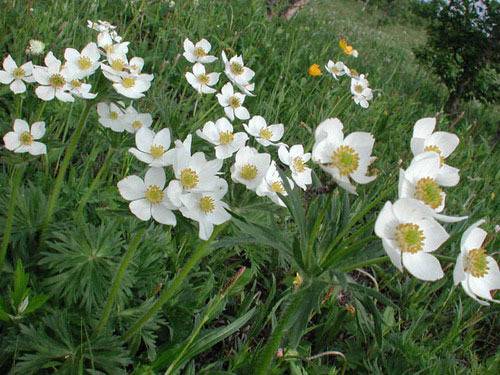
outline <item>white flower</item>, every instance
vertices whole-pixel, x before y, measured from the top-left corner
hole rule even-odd
[[[259,185],[256,190],[256,194],[259,196],[266,196],[270,198],[275,204],[285,207],[284,203],[281,199],[279,195],[288,196],[282,180],[277,169],[275,161],[271,161],[269,168],[268,168],[264,177]],[[288,178],[288,183],[292,189],[293,187],[293,181]]]
[[[146,163],[152,167],[162,167],[173,164],[173,150],[168,153],[171,143],[171,137],[169,128],[165,128],[156,133],[153,130],[143,127],[136,132],[135,136],[135,140],[137,148],[130,148],[129,151],[141,161]]]
[[[455,286],[460,282],[467,295],[468,295],[482,305],[489,305],[485,300],[500,303],[500,301],[492,298],[490,291],[500,289],[500,273],[498,265],[492,257],[487,255],[486,250],[482,247],[488,233],[478,226],[481,226],[486,220],[480,220],[471,226],[463,233],[461,241],[461,251],[457,259],[453,275]]]
[[[193,44],[190,40],[186,38],[183,43],[184,51],[183,55],[189,62],[194,63],[200,63],[204,64],[207,63],[211,63],[217,60],[217,57],[208,54],[211,49],[211,45],[206,39],[202,39],[195,44]]]
[[[144,59],[140,57],[135,57],[131,58],[128,64],[128,68],[130,72],[131,73],[137,75],[141,74],[142,70],[144,66]]]
[[[277,143],[283,136],[284,132],[284,128],[283,124],[276,124],[267,126],[266,120],[261,116],[253,116],[247,124],[242,124],[246,132],[251,135],[255,138],[257,142],[266,147],[270,145],[278,146],[282,143]]]
[[[366,132],[353,132],[344,138],[342,123],[336,118],[324,120],[318,127],[315,132],[315,143],[313,147],[312,156],[313,160],[320,165],[322,169],[329,173],[338,184],[352,194],[356,194],[356,187],[350,182],[349,177],[359,184],[366,184],[374,180],[377,176],[368,176],[368,167],[375,160],[371,155],[375,139],[371,134]]]
[[[289,151],[284,144],[279,147],[278,152],[279,158],[284,164],[289,166],[292,173],[292,177],[299,187],[306,191],[308,185],[312,183],[311,172],[312,172],[310,168],[305,165],[311,159],[311,153],[304,153],[303,146],[299,144],[291,146]]]
[[[143,181],[140,177],[133,175],[125,178],[118,182],[118,188],[122,197],[130,202],[129,207],[132,213],[138,218],[143,221],[148,221],[151,217],[159,223],[173,226],[176,225],[176,218],[172,210],[177,208],[169,198],[171,187],[165,188],[166,180],[165,173],[162,168],[149,168],[146,173]]]
[[[133,133],[137,132],[140,128],[150,128],[153,121],[152,117],[150,113],[139,113],[131,104],[126,110],[125,120],[127,124],[126,129],[128,132]]]
[[[414,156],[420,155],[425,152],[435,152],[440,155],[441,166],[449,175],[454,174],[458,184],[458,169],[445,164],[445,159],[455,150],[459,143],[459,139],[455,134],[441,131],[435,132],[434,131],[436,124],[436,118],[422,118],[415,123],[413,131],[413,135],[411,141],[411,149]]]
[[[250,82],[254,76],[255,72],[249,68],[244,65],[243,60],[241,56],[233,56],[229,61],[224,51],[222,53],[222,58],[225,68],[225,73],[229,80],[235,84],[247,95],[253,96],[252,92],[254,89],[254,84]]]
[[[458,173],[440,167],[440,156],[434,152],[426,152],[415,157],[406,171],[401,169],[399,178],[398,191],[399,198],[413,198],[418,200],[425,204],[433,210],[433,217],[441,221],[454,222],[463,220],[468,217],[453,217],[439,214],[444,210],[446,194],[440,186],[453,186],[457,184],[459,180]]]
[[[217,187],[212,191],[182,194],[180,198],[182,205],[179,209],[184,216],[198,222],[199,224],[199,237],[203,240],[208,240],[213,232],[214,225],[219,225],[229,220],[231,216],[226,210],[230,207],[220,199],[226,194],[228,187],[226,181],[218,177]]]
[[[248,137],[246,133],[243,132],[233,133],[233,127],[227,119],[223,117],[214,122],[210,121],[205,124],[202,130],[197,130],[196,134],[200,137],[215,145],[215,154],[217,159],[225,159],[231,157],[235,152],[244,147]]]
[[[43,137],[45,133],[45,122],[36,122],[32,124],[31,129],[26,121],[19,119],[15,119],[13,127],[13,131],[7,133],[3,138],[4,144],[7,149],[16,153],[23,153],[28,152],[32,155],[37,155],[46,154],[47,152],[45,144],[36,141]]]
[[[363,74],[359,76],[352,76],[351,81],[351,92],[353,95],[353,99],[355,103],[359,105],[363,108],[368,108],[369,104],[368,102],[373,99],[373,95],[372,91],[368,86],[368,82]]]
[[[226,115],[232,122],[235,117],[242,120],[246,120],[250,118],[250,115],[247,109],[243,107],[243,103],[245,99],[245,95],[240,93],[235,93],[232,84],[229,82],[222,87],[220,94],[216,94],[219,103],[224,109]]]
[[[91,75],[99,68],[100,64],[99,60],[100,58],[100,54],[96,43],[92,42],[86,45],[80,53],[76,49],[70,48],[66,48],[64,54],[66,61],[66,67],[75,73],[75,78],[81,79]]]
[[[90,91],[92,87],[91,84],[85,83],[77,79],[73,79],[68,83],[70,92],[72,95],[83,99],[92,99],[94,98],[98,95],[90,92]]]
[[[98,122],[105,127],[110,129],[116,132],[122,132],[126,130],[127,124],[125,115],[125,111],[121,107],[114,103],[108,103],[102,102],[97,104]]]
[[[129,63],[126,55],[120,51],[120,53],[106,53],[106,60],[108,64],[101,63],[101,68],[103,73],[106,78],[112,81],[117,77],[118,77],[125,72],[129,65]]]
[[[45,45],[42,41],[31,39],[27,47],[25,52],[30,55],[40,55],[44,52],[45,46]]]
[[[437,249],[450,237],[442,226],[432,218],[429,207],[414,199],[399,199],[396,203],[386,202],[375,223],[375,234],[382,239],[383,246],[392,263],[401,271],[405,268],[414,276],[419,279],[429,281],[434,281],[443,277],[443,271],[437,258],[430,254]]]
[[[235,162],[231,167],[231,176],[232,180],[243,184],[249,189],[255,191],[260,184],[266,174],[271,162],[271,158],[269,154],[265,153],[259,153],[256,149],[246,146],[245,146],[236,153]]]
[[[90,20],[87,20],[87,27],[94,30],[99,32],[115,30],[116,26],[113,25],[107,21],[98,20],[98,22],[94,22]]]
[[[346,65],[343,62],[339,61],[335,63],[331,60],[329,60],[325,67],[328,72],[330,72],[335,79],[338,80],[338,77],[345,75],[350,73],[350,71]]]
[[[73,102],[74,100],[73,96],[68,92],[70,88],[68,82],[75,78],[71,71],[72,70],[64,69],[61,65],[61,61],[54,57],[53,53],[49,51],[44,60],[46,67],[35,66],[33,72],[34,79],[40,84],[35,91],[36,95],[41,99],[45,101],[49,101],[54,99],[54,97],[64,102]]]
[[[216,84],[219,79],[220,73],[206,73],[204,65],[200,63],[195,63],[192,68],[193,72],[186,72],[185,76],[187,80],[194,89],[199,93],[203,93],[208,94],[216,92],[215,88],[209,87]]]
[[[10,89],[14,94],[18,94],[26,92],[26,86],[24,82],[34,82],[34,78],[32,76],[33,66],[31,61],[25,63],[19,67],[17,65],[10,55],[7,55],[3,62],[3,66],[4,70],[0,70],[0,82],[4,84],[10,84]]]
[[[108,78],[114,82],[113,86],[116,91],[120,94],[128,98],[134,99],[138,99],[144,97],[144,92],[148,90],[151,86],[151,82],[153,78],[153,75],[145,74],[141,74],[137,75],[130,73],[124,72],[120,75],[110,75]]]
[[[474,3],[474,7],[477,15],[479,19],[484,19],[487,13],[487,7],[483,0],[479,0]]]

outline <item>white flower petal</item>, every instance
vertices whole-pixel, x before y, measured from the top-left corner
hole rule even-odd
[[[164,172],[163,168],[152,167],[147,170],[145,175],[144,182],[146,186],[147,187],[151,185],[155,185],[162,189],[164,188],[166,181],[165,170]]]
[[[410,253],[406,253],[406,252],[402,254],[402,261],[405,268],[415,277],[421,280],[428,281],[435,281],[442,278],[444,274],[440,264],[437,258],[430,254],[425,252],[420,251],[414,254]]]
[[[139,199],[144,198],[146,189],[145,185],[143,181],[140,177],[133,175],[126,177],[119,181],[117,185],[121,196],[125,199],[130,201]]]
[[[43,137],[45,133],[45,122],[41,121],[40,121],[32,124],[31,129],[31,134],[33,137],[33,139],[37,140]]]
[[[152,205],[151,212],[153,219],[162,224],[174,226],[176,225],[176,218],[173,212],[164,205],[160,203],[161,204],[158,204]]]
[[[35,156],[45,154],[47,153],[46,145],[40,142],[34,142],[29,146],[28,151],[30,154]]]
[[[151,217],[151,203],[146,199],[138,199],[140,200],[135,200],[131,202],[130,201],[129,207],[132,213],[138,218],[143,221],[148,221]]]

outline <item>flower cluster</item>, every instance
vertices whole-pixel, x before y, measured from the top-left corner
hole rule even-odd
[[[459,179],[459,170],[446,164],[446,160],[458,145],[460,139],[454,134],[435,130],[436,118],[422,118],[415,123],[410,146],[414,157],[407,170],[399,170],[398,199],[395,203],[386,202],[375,223],[375,234],[382,239],[383,247],[393,264],[401,271],[405,269],[416,278],[428,281],[434,281],[442,278],[444,274],[438,259],[432,253],[441,247],[449,238],[449,234],[439,222],[455,222],[467,219],[467,217],[453,217],[442,214],[445,207],[446,194],[442,188],[458,185]],[[454,273],[455,283],[461,283],[467,294],[478,300],[477,296],[487,300],[493,300],[489,291],[500,288],[500,273],[494,259],[488,256],[482,246],[486,235],[484,231],[477,227],[484,222],[480,221],[468,229],[463,235],[461,243],[461,252],[457,261]]]

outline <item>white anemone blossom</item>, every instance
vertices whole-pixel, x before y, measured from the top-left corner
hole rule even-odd
[[[224,71],[229,80],[234,83],[237,87],[247,95],[253,96],[252,92],[255,87],[254,83],[249,82],[254,78],[255,72],[249,68],[244,65],[242,56],[233,56],[229,61],[224,51],[222,53],[222,58],[224,65]]]
[[[151,129],[143,127],[136,132],[135,135],[136,148],[130,148],[129,152],[133,154],[136,158],[152,167],[164,167],[172,164],[173,160],[173,150],[169,150],[171,143],[170,129],[165,128],[156,133]]]
[[[46,144],[36,141],[43,137],[45,133],[45,122],[36,122],[32,124],[31,129],[27,122],[21,119],[15,119],[13,127],[13,131],[7,133],[3,138],[5,148],[16,153],[23,153],[27,152],[33,155],[47,154]]]
[[[92,93],[90,91],[92,87],[91,84],[86,83],[81,81],[77,79],[73,79],[68,83],[69,87],[69,91],[73,96],[84,99],[91,99],[95,98],[98,94]]]
[[[394,204],[386,202],[375,223],[375,234],[381,238],[384,249],[393,264],[402,272],[404,267],[416,278],[427,281],[434,281],[443,277],[443,271],[437,258],[430,253],[436,250],[450,237],[442,226],[432,218],[429,208],[417,200],[409,198],[398,199]]]
[[[202,39],[195,44],[186,38],[183,43],[184,49],[183,56],[191,63],[203,63],[201,64],[211,63],[217,60],[217,57],[208,54],[211,49],[211,45],[206,39]]]
[[[352,92],[354,102],[359,105],[363,108],[368,108],[370,102],[373,98],[373,94],[371,88],[367,85],[369,85],[368,81],[363,74],[356,76],[351,76],[351,94]]]
[[[311,172],[312,172],[311,168],[307,167],[306,163],[311,159],[311,153],[304,153],[304,148],[300,144],[291,146],[289,150],[284,144],[279,147],[278,152],[279,158],[283,164],[287,165],[290,169],[292,174],[292,178],[298,186],[304,190],[306,190],[308,185],[312,184]]]
[[[33,76],[36,82],[40,84],[35,90],[37,97],[45,101],[49,101],[54,99],[54,97],[64,102],[73,102],[74,100],[73,96],[69,93],[70,88],[68,82],[75,78],[73,72],[69,69],[62,67],[61,61],[54,56],[52,52],[49,52],[46,56],[44,60],[46,67],[35,66],[33,70]]]
[[[137,176],[133,175],[126,177],[118,182],[118,188],[122,197],[130,202],[129,207],[132,213],[138,218],[143,221],[150,220],[151,216],[156,221],[162,224],[176,226],[176,218],[172,210],[179,208],[174,205],[169,197],[171,194],[171,184],[165,189],[166,180],[165,171],[161,168],[149,168],[146,172],[144,180]]]
[[[144,128],[150,128],[152,124],[153,120],[151,113],[140,113],[131,105],[125,110],[126,114],[125,118],[127,125],[125,129],[131,133],[136,133],[139,129]]]
[[[193,64],[192,72],[186,72],[185,76],[190,85],[200,94],[209,94],[217,92],[215,89],[211,87],[217,83],[219,79],[220,73],[206,73],[204,65],[200,63]]]
[[[280,195],[287,196],[286,190],[283,184],[283,181],[277,169],[275,161],[271,161],[271,163],[264,176],[261,182],[255,191],[258,196],[266,196],[270,198],[275,204],[285,207],[285,203],[281,200]],[[293,187],[293,182],[291,179],[287,178],[288,183],[291,189]]]
[[[105,127],[110,129],[116,132],[122,132],[126,130],[127,124],[127,119],[125,116],[125,110],[119,104],[123,104],[121,102],[117,104],[113,103],[101,102],[97,104],[98,122]]]
[[[100,54],[96,43],[92,42],[84,47],[81,52],[80,52],[75,49],[71,48],[66,48],[64,54],[66,62],[65,67],[73,72],[74,72],[75,78],[80,79],[84,78],[93,74],[99,68],[100,64]]]
[[[490,291],[500,289],[500,273],[498,265],[492,257],[487,255],[484,244],[487,234],[488,233],[478,226],[481,226],[486,220],[480,220],[471,226],[463,233],[460,246],[461,250],[456,262],[453,275],[455,285],[461,284],[466,294],[482,305],[489,305],[488,301],[500,303],[500,301],[493,299]]]
[[[8,84],[10,89],[14,94],[18,94],[26,92],[26,87],[25,82],[30,83],[35,81],[32,75],[33,71],[33,65],[31,61],[25,63],[18,67],[16,63],[9,54],[3,61],[3,70],[0,70],[0,83],[4,84]]]
[[[248,139],[248,135],[243,132],[234,133],[232,124],[224,117],[223,117],[214,122],[210,121],[205,124],[202,130],[197,129],[196,133],[199,137],[209,142],[215,146],[215,154],[217,159],[225,159],[231,157],[236,152],[243,147]]]
[[[244,184],[249,190],[255,191],[262,181],[266,174],[271,162],[271,156],[267,153],[260,153],[254,148],[246,146],[238,151],[235,156],[235,161],[231,168],[231,177],[233,181]]]
[[[338,81],[338,77],[348,74],[346,75],[350,75],[350,71],[346,65],[341,61],[339,61],[335,63],[331,60],[329,60],[325,66],[326,70],[331,73],[333,77]]]
[[[235,118],[235,117],[241,120],[246,120],[250,118],[250,113],[243,105],[245,99],[245,95],[234,91],[233,85],[229,82],[222,86],[221,93],[216,94],[219,103],[224,109],[226,115],[232,122]]]
[[[246,132],[255,138],[257,142],[266,147],[270,145],[275,146],[281,145],[279,142],[283,136],[284,132],[284,124],[274,124],[268,126],[266,120],[261,116],[256,115],[252,117],[247,124],[242,124]]]
[[[127,72],[123,72],[119,75],[109,75],[109,79],[114,82],[113,87],[118,93],[128,98],[134,99],[138,99],[144,97],[144,93],[151,87],[151,81],[153,80],[154,76],[150,74],[141,74],[137,75],[132,73]]]
[[[337,184],[352,194],[356,194],[356,187],[349,181],[351,179],[360,184],[366,184],[374,180],[376,176],[368,175],[368,167],[375,160],[371,155],[375,139],[371,134],[366,132],[353,132],[344,138],[343,129],[343,125],[338,118],[331,118],[322,122],[315,131],[315,142],[312,153],[312,159],[325,171],[330,174]]]

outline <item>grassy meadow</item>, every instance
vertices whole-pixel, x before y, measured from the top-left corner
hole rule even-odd
[[[374,134],[377,177],[371,184],[358,186],[358,196],[348,195],[337,189],[310,199],[303,225],[316,228],[311,221],[324,214],[321,241],[330,244],[337,235],[342,256],[334,257],[329,270],[304,276],[304,287],[319,288],[308,301],[313,311],[304,309],[294,325],[282,316],[285,307],[300,290],[292,284],[299,269],[293,259],[300,226],[292,212],[231,182],[225,198],[235,218],[221,227],[217,239],[203,248],[196,225],[178,213],[176,227],[138,221],[118,193],[117,182],[127,175],[144,173],[144,167],[127,150],[134,145],[134,135],[114,133],[98,124],[94,102],[64,179],[51,223],[45,223],[48,201],[67,147],[87,103],[78,99],[73,103],[41,102],[30,87],[22,100],[0,85],[0,134],[9,132],[15,118],[46,121],[47,157],[20,156],[0,147],[0,229],[6,227],[14,165],[25,168],[21,186],[16,192],[12,230],[5,263],[0,271],[1,308],[8,312],[14,293],[23,283],[15,262],[22,261],[31,297],[44,296],[44,303],[32,313],[0,320],[0,373],[134,374],[178,373],[187,374],[343,374],[491,374],[500,372],[499,305],[483,307],[465,295],[460,286],[454,288],[452,274],[463,231],[479,219],[486,217],[490,254],[499,248],[494,226],[499,223],[498,183],[500,176],[498,148],[500,113],[498,105],[466,104],[458,122],[440,113],[447,96],[446,88],[413,58],[412,48],[425,42],[424,20],[390,15],[356,0],[313,0],[289,21],[267,18],[264,0],[229,0],[169,1],[4,0],[0,16],[0,50],[5,57],[8,53],[18,62],[29,60],[24,51],[30,39],[40,39],[61,60],[66,47],[81,49],[96,38],[96,32],[86,27],[87,20],[106,20],[117,26],[117,32],[130,42],[130,56],[144,57],[145,71],[156,76],[146,97],[135,101],[135,107],[153,115],[153,129],[170,127],[173,139],[180,139],[225,115],[214,95],[197,95],[183,75],[192,67],[182,56],[184,39],[209,39],[214,53],[242,54],[246,65],[255,70],[255,95],[244,100],[251,115],[260,114],[271,124],[285,124],[284,143],[302,143],[307,152],[312,149],[314,128],[327,117],[339,117],[346,133],[364,131]],[[385,200],[396,200],[398,172],[411,162],[410,141],[415,121],[439,114],[438,129],[457,133],[461,143],[448,161],[460,170],[461,182],[448,190],[446,214],[470,216],[466,221],[444,225],[452,238],[437,252],[446,276],[437,282],[422,282],[392,267],[373,231],[373,224]],[[351,98],[348,79],[336,81],[322,68],[329,59],[340,60],[368,77],[375,96],[367,110],[356,105]],[[123,100],[98,73],[91,78],[95,90],[110,100]],[[346,57],[338,47],[339,36],[346,36],[359,52],[359,58]],[[193,148],[213,157],[212,145],[193,135]],[[136,331],[134,325],[159,299],[166,300]],[[112,288],[117,295],[106,322],[101,321]],[[306,71],[312,63],[320,64],[324,75],[312,78]],[[317,187],[330,179],[316,167]],[[200,249],[203,258],[191,264],[193,249]],[[117,271],[122,272],[122,281],[114,289],[113,279]],[[264,370],[260,367],[272,351],[272,364]],[[32,56],[33,63],[43,65],[43,56]],[[176,277],[186,269],[186,276],[178,285]],[[123,254],[132,254],[125,268]],[[230,163],[223,164],[227,181]],[[220,61],[210,67],[222,71]],[[242,129],[239,119],[234,128]]]

